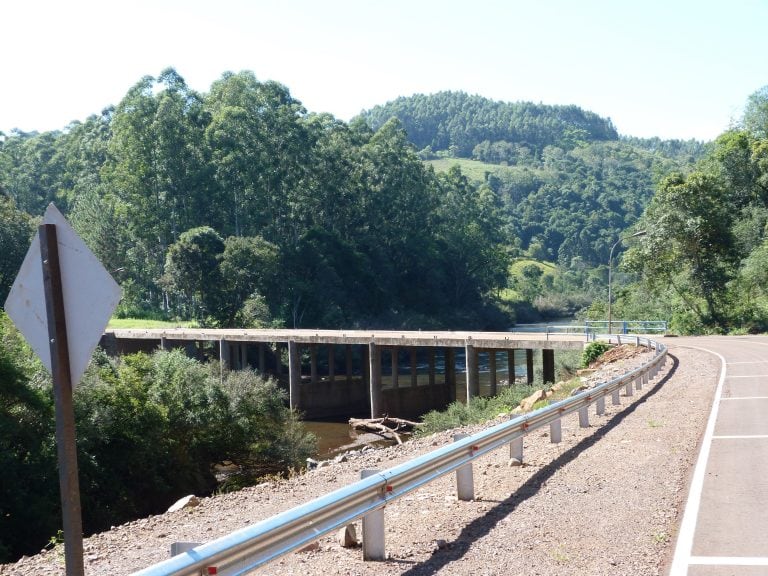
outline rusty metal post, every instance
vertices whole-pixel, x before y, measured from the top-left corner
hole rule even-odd
[[[39,234],[50,349],[56,420],[56,438],[59,469],[59,478],[62,508],[66,572],[67,576],[84,576],[82,518],[80,498],[71,372],[56,228],[53,224],[39,225]]]

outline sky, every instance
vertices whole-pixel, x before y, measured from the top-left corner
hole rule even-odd
[[[748,96],[768,84],[768,0],[314,0],[131,0],[3,0],[0,4],[0,132],[57,130],[117,103],[144,76],[157,76],[165,68],[174,67],[192,89],[205,93],[225,71],[252,70],[258,79],[282,82],[309,112],[328,112],[345,122],[364,110],[400,97],[455,89],[500,101],[574,105],[611,119],[621,135],[710,141],[739,119]]]

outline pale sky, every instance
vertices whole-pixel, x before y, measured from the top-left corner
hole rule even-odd
[[[576,105],[612,119],[620,134],[647,137],[711,140],[738,119],[748,96],[768,83],[768,0],[408,0],[139,0],[116,2],[109,0],[2,0],[0,7],[0,132],[60,129],[120,101],[130,87],[146,75],[155,76],[172,65],[193,89],[204,92],[226,71],[252,70],[259,80],[278,80],[311,112],[328,112],[345,121],[361,111],[401,96],[455,89],[497,100]]]

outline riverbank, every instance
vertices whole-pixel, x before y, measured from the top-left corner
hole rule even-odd
[[[538,430],[526,438],[524,466],[509,467],[509,452],[501,448],[475,462],[476,501],[458,502],[451,474],[386,507],[388,562],[363,563],[361,550],[341,548],[333,538],[322,538],[314,551],[289,555],[273,563],[259,573],[274,575],[303,574],[477,574],[534,575],[660,575],[673,540],[690,468],[707,415],[718,370],[717,362],[702,352],[680,348],[668,362],[669,374],[631,398],[622,397],[622,406],[607,405],[605,416],[591,416],[591,427],[580,429],[576,414],[563,418],[562,444],[551,444],[546,430]],[[166,558],[171,541],[208,541],[358,480],[362,468],[387,468],[451,442],[453,433],[479,431],[484,425],[440,433],[386,449],[353,451],[340,461],[284,481],[270,482],[235,493],[202,499],[198,507],[136,521],[85,540],[88,576],[124,575]],[[30,576],[63,574],[63,556],[58,549],[0,568],[2,576]]]

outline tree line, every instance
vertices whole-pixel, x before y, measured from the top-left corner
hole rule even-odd
[[[640,281],[626,290],[618,303],[629,313],[655,314],[670,318],[674,329],[687,333],[716,332],[764,332],[768,327],[768,141],[768,86],[749,96],[742,120],[718,137],[705,155],[690,173],[671,173],[664,178],[638,226],[648,232],[626,254],[625,269],[639,275]]]
[[[3,200],[2,216],[16,226],[8,242],[20,246],[25,219],[42,213],[46,204],[54,200],[124,289],[120,314],[145,316],[155,314],[191,317],[212,325],[282,325],[293,327],[357,325],[450,324],[507,325],[487,296],[505,280],[508,237],[500,221],[498,197],[490,188],[471,184],[459,175],[437,174],[420,160],[396,119],[373,131],[362,119],[345,124],[329,115],[308,113],[280,83],[258,81],[251,72],[226,73],[204,94],[193,92],[172,68],[156,77],[143,77],[116,106],[57,132],[6,134],[0,146],[0,184]],[[8,252],[2,265],[18,264]],[[2,289],[7,290],[9,274],[3,270]]]

